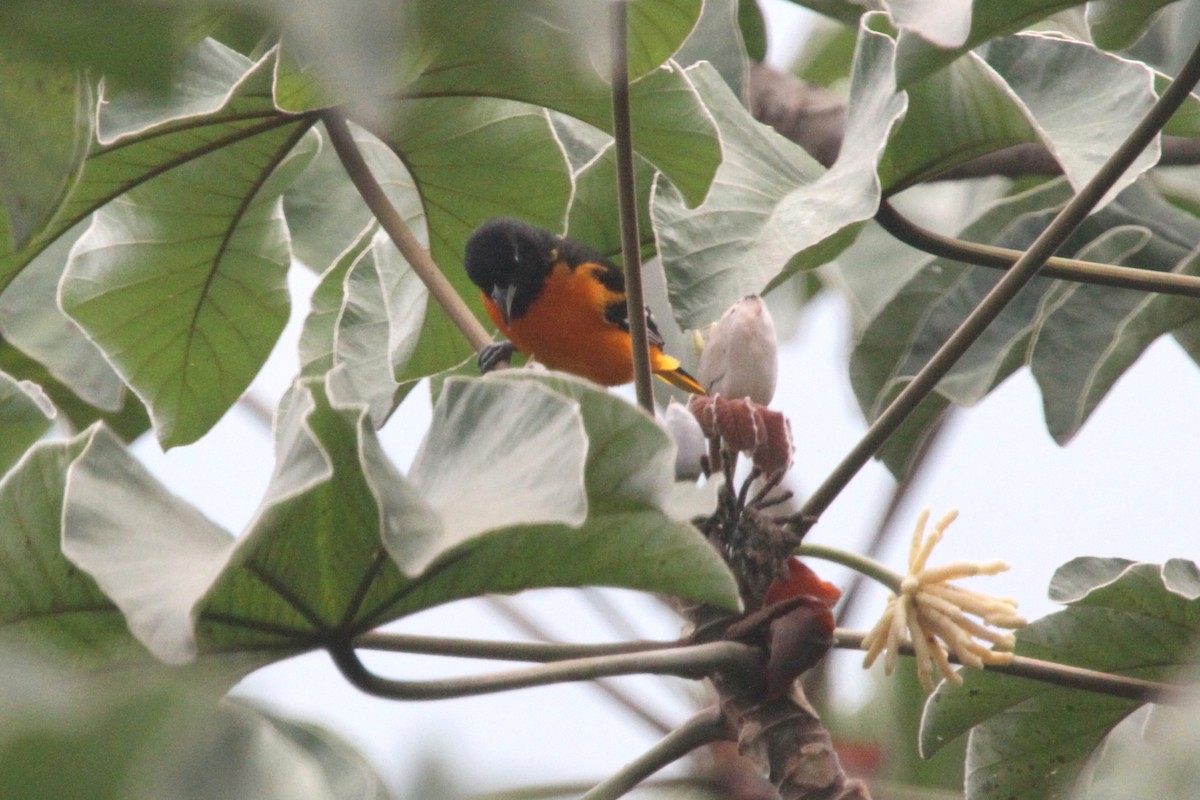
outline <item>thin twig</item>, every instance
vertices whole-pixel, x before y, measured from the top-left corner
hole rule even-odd
[[[1200,277],[1169,272],[1162,272],[1059,257],[1048,258],[1040,274],[1046,277],[1085,283],[1173,295],[1200,298]],[[920,226],[905,217],[885,200],[877,211],[875,220],[894,237],[917,249],[936,256],[974,265],[1007,270],[1021,257],[1021,251],[972,242],[941,235]]]
[[[368,670],[359,658],[351,641],[332,643],[327,648],[335,664],[351,684],[368,694],[389,699],[414,701],[456,698],[561,683],[632,674],[664,674],[699,680],[717,671],[751,671],[759,668],[759,654],[754,648],[734,642],[722,641],[663,650],[559,661],[544,665],[485,675],[425,681],[407,681],[384,678]]]
[[[1178,76],[1129,136],[1082,189],[1059,213],[1044,231],[967,317],[869,428],[862,438],[807,500],[796,516],[810,521],[819,518],[855,475],[903,423],[1026,284],[1034,277],[1045,262],[1085,218],[1161,129],[1186,98],[1200,76],[1200,47],[1199,43]]]
[[[881,564],[866,556],[832,547],[813,543],[803,543],[796,549],[796,554],[805,557],[816,558],[845,566],[864,576],[874,579],[894,593],[900,593],[900,586],[904,576],[898,574]]]
[[[382,187],[371,172],[356,144],[343,114],[337,108],[322,112],[322,118],[331,142],[348,176],[377,220],[433,297],[475,350],[479,351],[492,343],[491,336],[479,322],[427,251],[420,243],[387,197]]]
[[[700,746],[722,740],[731,740],[733,736],[718,708],[714,706],[699,712],[644,753],[585,794],[582,800],[614,800],[626,794],[649,776],[685,756]]]
[[[627,48],[627,12],[625,0],[616,0],[611,7],[611,39],[612,45],[611,92],[622,259],[626,282],[627,316],[632,344],[634,378],[638,404],[653,417],[655,413],[641,268],[636,187],[634,173]]]
[[[513,642],[440,637],[378,632],[369,632],[356,637],[354,641],[355,648],[391,652],[398,652],[480,659],[544,663],[600,656],[657,651],[682,646],[680,641],[632,641],[597,644],[578,644],[539,642]]]
[[[1008,665],[986,665],[985,670],[1039,681],[1060,686],[1143,702],[1179,704],[1194,701],[1194,687],[1144,680],[1063,664],[1025,657],[1019,655]],[[865,632],[837,629],[834,633],[835,647],[861,650]],[[915,653],[910,642],[900,646],[900,652],[910,657]],[[951,652],[948,656],[951,663],[962,664]]]

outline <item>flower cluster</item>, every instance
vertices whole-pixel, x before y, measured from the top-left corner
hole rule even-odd
[[[934,689],[933,669],[952,682],[961,683],[961,676],[950,666],[948,650],[963,664],[977,669],[989,664],[1011,664],[1015,639],[1011,633],[1000,633],[987,626],[1015,629],[1027,623],[1017,614],[1015,601],[1008,598],[996,598],[952,585],[949,581],[980,575],[995,575],[1009,568],[1001,560],[982,563],[961,561],[934,567],[926,567],[930,554],[959,512],[952,510],[936,522],[927,538],[924,533],[930,510],[924,509],[918,519],[909,556],[908,573],[901,583],[899,595],[892,596],[882,617],[864,639],[863,647],[867,649],[863,667],[868,667],[885,651],[885,672],[890,675],[894,670],[899,649],[910,635],[916,659],[918,678],[927,691]]]

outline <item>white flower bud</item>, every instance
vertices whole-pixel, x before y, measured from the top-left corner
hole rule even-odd
[[[710,394],[735,399],[746,397],[761,405],[768,406],[774,394],[777,374],[777,340],[773,321],[762,298],[751,293],[730,307],[713,327],[701,355],[698,370],[698,380]]]
[[[675,470],[677,480],[696,481],[701,473],[701,457],[707,453],[708,445],[699,423],[687,407],[675,402],[673,398],[668,404],[664,414],[663,425],[677,446]]]

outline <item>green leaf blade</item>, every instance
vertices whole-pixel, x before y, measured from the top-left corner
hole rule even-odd
[[[921,749],[926,755],[970,729],[967,769],[968,797],[986,800],[1014,796],[1051,799],[1071,790],[1088,759],[1114,727],[1141,704],[1136,701],[987,672],[965,670],[961,687],[944,682],[930,698],[922,724]],[[1111,559],[1080,558],[1060,567],[1051,584],[1057,597],[1071,601],[1069,608],[1032,623],[1018,633],[1016,652],[1020,655],[1150,680],[1172,681],[1176,672],[1195,662],[1195,643],[1200,635],[1200,592],[1180,592],[1165,579],[1166,567]],[[1170,571],[1179,586],[1196,589],[1196,565],[1172,563]]]
[[[272,130],[205,156],[128,193],[102,210],[75,246],[60,289],[61,304],[110,358],[117,370],[149,408],[160,441],[166,446],[189,443],[205,433],[240,395],[258,371],[286,322],[289,307],[285,276],[291,260],[278,195],[314,153],[314,148],[296,147],[307,131],[306,122]]]
[[[0,178],[7,218],[9,244],[14,251],[22,249],[47,226],[73,188],[85,162],[92,136],[95,102],[93,88],[83,74],[73,69],[16,59],[9,53],[0,54]]]
[[[0,370],[0,430],[4,430],[4,435],[0,440],[0,475],[5,474],[21,457],[52,425],[56,412],[53,405],[37,386],[16,379]]]
[[[867,23],[876,20],[869,16],[860,32],[844,143],[838,161],[824,174],[804,151],[753,120],[710,68],[698,64],[691,72],[718,121],[728,152],[706,201],[690,210],[676,192],[660,183],[656,188],[652,211],[676,315],[684,328],[697,328],[713,321],[738,297],[776,285],[796,272],[825,262],[850,243],[862,222],[874,214],[882,192],[876,168],[889,132],[905,109],[905,97],[894,91],[891,69],[894,42],[888,36],[874,32]]]

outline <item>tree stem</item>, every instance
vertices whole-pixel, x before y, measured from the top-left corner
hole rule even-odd
[[[658,651],[681,646],[679,641],[634,641],[598,644],[576,644],[541,642],[514,642],[455,638],[376,632],[358,635],[354,640],[354,647],[362,649],[478,659],[547,663],[593,657]]]
[[[1042,276],[1078,282],[1181,296],[1200,298],[1200,277],[1169,272],[1161,272],[1051,256],[1041,271]],[[876,213],[876,221],[891,235],[915,248],[935,256],[975,265],[1007,270],[1020,259],[1021,251],[972,242],[941,235],[920,226],[903,216],[885,200]]]
[[[347,174],[371,212],[434,298],[477,352],[492,343],[492,338],[479,322],[427,251],[416,238],[371,172],[356,144],[343,114],[337,108],[322,112],[322,119],[331,142]]]
[[[718,707],[714,706],[701,711],[673,731],[636,759],[586,793],[582,800],[614,800],[623,796],[651,775],[681,758],[701,746],[716,741],[732,739],[732,734],[728,729]]]
[[[559,661],[545,665],[485,675],[426,681],[406,681],[384,678],[369,671],[359,658],[351,641],[330,644],[327,648],[335,664],[351,684],[370,695],[399,700],[432,700],[471,696],[566,682],[590,680],[617,675],[638,674],[664,674],[699,680],[716,671],[747,671],[759,668],[759,654],[754,648],[734,642],[724,641],[646,652],[629,653]]]
[[[627,12],[625,0],[616,0],[611,7],[611,92],[618,203],[622,254],[626,285],[627,315],[632,343],[634,380],[638,404],[653,417],[655,413],[640,255],[640,239],[633,157],[627,48]]]
[[[986,665],[985,670],[1039,681],[1060,686],[1143,702],[1167,703],[1176,704],[1189,702],[1194,699],[1194,688],[1134,678],[1016,655],[1012,663],[1005,665]],[[834,632],[835,647],[862,650],[862,642],[866,634],[861,631],[838,629]],[[901,654],[911,656],[915,653],[910,642],[900,646]],[[951,663],[961,663],[952,652],[947,655]]]
[[[1180,73],[1130,135],[1015,263],[869,428],[862,438],[803,505],[797,516],[808,521],[819,518],[855,475],[903,423],[1026,284],[1037,274],[1040,268],[1100,201],[1185,100],[1200,77],[1200,46],[1199,42]]]
[[[797,555],[821,559],[849,567],[857,573],[873,579],[888,588],[894,593],[899,594],[903,576],[896,573],[869,557],[818,544],[804,543],[796,551]]]

